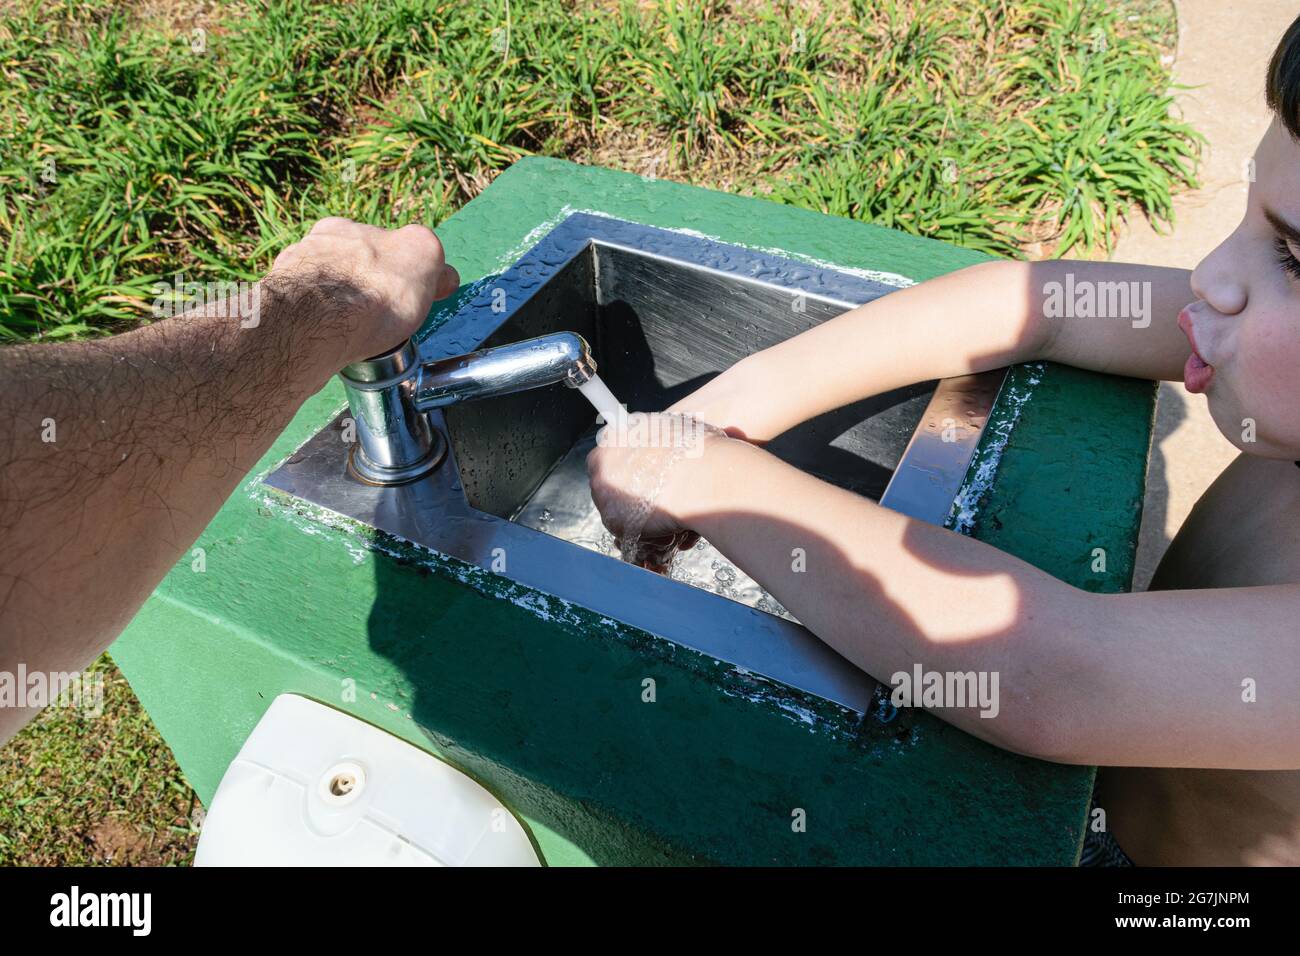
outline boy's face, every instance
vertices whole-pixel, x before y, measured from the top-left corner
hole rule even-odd
[[[1199,299],[1184,310],[1178,320],[1196,349],[1184,373],[1188,390],[1206,393],[1212,417],[1225,436],[1241,450],[1266,457],[1300,459],[1300,147],[1275,119],[1256,152],[1255,180],[1250,187],[1247,212],[1236,230],[1199,264],[1192,275],[1192,287]]]

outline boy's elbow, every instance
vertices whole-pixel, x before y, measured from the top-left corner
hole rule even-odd
[[[1072,721],[1055,707],[1034,707],[1033,713],[1025,713],[1008,722],[1005,732],[1007,739],[1004,748],[1025,756],[1049,762],[1074,765],[1091,763],[1086,756],[1086,748],[1082,747],[1076,728]]]
[[[1076,763],[1073,757],[1077,749],[1068,721],[1047,702],[1051,699],[1036,691],[1027,693],[1023,683],[1015,693],[1004,692],[995,710],[981,713],[970,729],[987,742],[1002,749],[1036,759],[1059,763]]]

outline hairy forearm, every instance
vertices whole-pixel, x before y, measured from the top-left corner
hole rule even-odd
[[[342,361],[348,346],[345,327],[329,317],[347,307],[347,289],[276,279],[258,285],[255,314],[231,304],[169,319],[105,340],[57,345],[17,346],[0,351],[0,511],[0,670],[71,671],[86,665],[124,627],[161,578],[187,550],[237,483],[269,446],[305,398],[321,387]],[[0,741],[5,735],[23,715],[0,711]]]
[[[416,223],[391,231],[330,216],[315,223],[302,239],[278,253],[270,274],[250,292],[110,339],[60,345],[22,346],[0,350],[0,610],[0,672],[71,672],[85,666],[117,635],[307,398],[344,365],[392,348],[417,332],[433,301],[453,293],[460,281],[432,230]],[[0,705],[0,743],[32,715],[28,709]]]
[[[697,531],[761,583],[807,627],[854,664],[882,681],[920,665],[926,670],[997,673],[1000,703],[995,717],[981,717],[977,707],[943,710],[942,718],[1003,748],[1044,756],[1054,747],[1054,727],[1065,711],[1048,707],[1047,689],[1077,679],[1076,649],[1063,640],[1088,596],[1013,557],[981,543],[898,514],[806,474],[743,442],[711,445],[690,476],[691,499],[680,521]],[[1068,694],[1055,698],[1066,707]]]
[[[1135,377],[1178,379],[1190,349],[1175,322],[1179,310],[1193,298],[1187,271],[1135,265],[1070,261],[1023,262],[997,261],[977,265],[890,294],[753,355],[675,406],[675,411],[692,411],[751,440],[766,441],[799,423],[836,408],[913,383],[983,371],[1025,361],[1044,359]],[[1089,316],[1080,295],[1091,284],[1094,307],[1124,306],[1120,315]],[[1124,296],[1107,295],[1101,283],[1123,283]]]

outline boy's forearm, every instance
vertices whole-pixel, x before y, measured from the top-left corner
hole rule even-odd
[[[769,428],[777,433],[824,412],[913,383],[1005,366],[1041,351],[1040,328],[1028,319],[1026,310],[1008,303],[1008,290],[1019,282],[1019,263],[991,261],[893,293],[851,311],[753,356],[751,374],[764,378],[773,386],[781,386],[780,399],[792,399],[784,414]]]
[[[702,459],[690,463],[690,501],[678,520],[697,531],[761,583],[807,627],[853,663],[883,682],[920,664],[925,670],[998,673],[1000,690],[998,714],[981,718],[977,708],[944,711],[943,718],[1001,747],[1042,756],[1054,746],[1056,712],[1047,707],[1047,690],[1060,680],[1077,680],[1082,669],[1068,643],[1056,640],[1069,632],[1066,622],[1080,615],[1079,602],[1089,597],[1020,560],[981,543],[904,516],[806,474],[741,441],[709,446]]]
[[[993,261],[964,269],[882,297],[746,359],[674,407],[678,411],[692,411],[751,440],[765,441],[803,421],[873,395],[918,382],[988,370],[1019,362],[1042,359],[1138,377],[1178,379],[1189,350],[1175,323],[1178,312],[1192,297],[1187,271],[1121,264],[1068,261],[1025,262]],[[1122,312],[1112,316],[1089,315],[1083,290],[1090,287],[1095,308]]]
[[[937,716],[993,744],[1034,757],[1072,764],[1290,770],[1300,767],[1300,706],[1289,690],[1300,683],[1300,653],[1296,652],[1295,621],[1300,614],[1300,585],[1099,595],[1074,588],[991,546],[900,515],[812,477],[741,441],[708,444],[703,458],[682,462],[692,473],[670,487],[689,500],[672,508],[675,519],[699,532],[764,586],[811,631],[862,670],[887,683],[896,673],[935,673],[997,676],[996,716],[984,717],[984,706],[941,706]]]

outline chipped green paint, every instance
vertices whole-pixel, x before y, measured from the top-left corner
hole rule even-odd
[[[1093,771],[1026,760],[986,745],[923,713],[879,711],[860,716],[457,561],[414,547],[272,491],[258,481],[328,421],[344,403],[340,386],[333,382],[307,402],[258,467],[226,503],[198,542],[207,552],[205,573],[180,562],[111,650],[203,799],[208,800],[238,748],[276,695],[293,691],[342,708],[440,755],[479,779],[520,815],[549,864],[713,863],[1068,863],[1077,858]],[[1081,587],[1120,591],[1131,576],[1153,407],[1151,386],[1048,365],[1016,370],[1032,392],[1015,407],[1000,402],[993,421],[1015,420],[979,453],[997,474],[971,501],[968,531]],[[847,268],[891,272],[919,281],[983,259],[979,254],[879,228],[752,199],[551,160],[522,160],[438,229],[449,255],[468,284],[491,279],[570,211],[597,212]],[[1109,574],[1097,577],[1088,559],[1094,547],[1107,548]],[[655,680],[655,703],[641,700],[646,678]],[[436,308],[429,325],[447,319],[454,302]],[[791,826],[802,809],[807,832]]]

